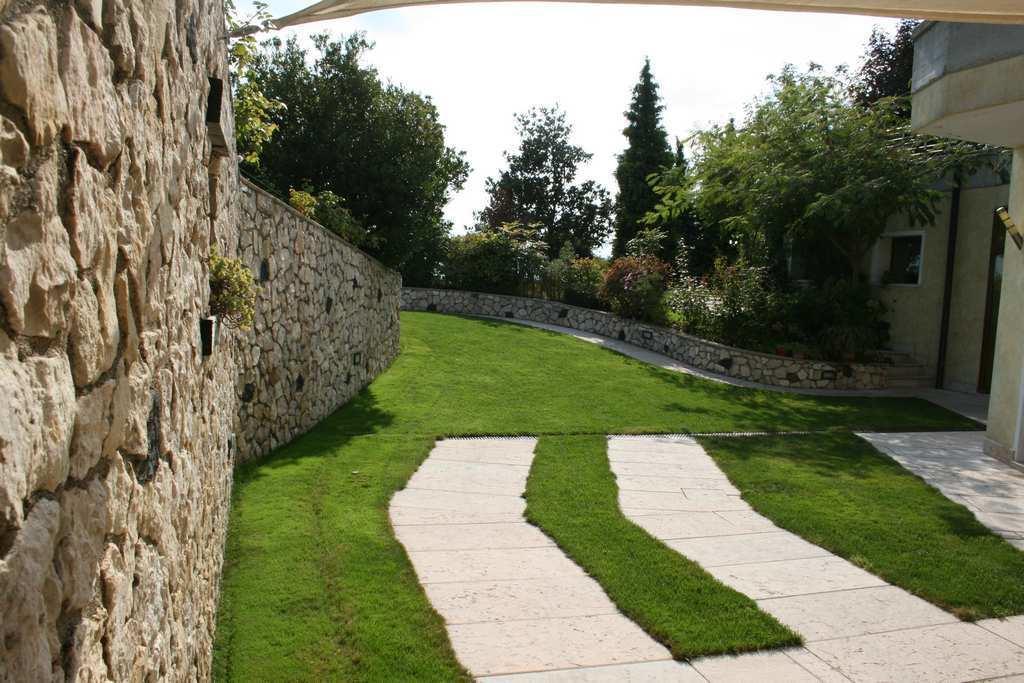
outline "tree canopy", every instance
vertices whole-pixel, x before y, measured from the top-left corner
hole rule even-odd
[[[877,27],[873,29],[868,41],[859,71],[852,89],[855,101],[862,105],[870,105],[884,98],[906,98],[910,96],[913,67],[913,34],[920,21],[905,19],[900,22],[892,36]],[[909,118],[910,110],[909,101],[900,102],[898,112]]]
[[[611,202],[607,191],[593,180],[577,181],[580,166],[591,159],[592,155],[570,141],[572,130],[564,112],[556,106],[531,109],[516,116],[520,144],[517,151],[504,153],[508,166],[496,177],[487,179],[488,205],[478,214],[483,228],[492,228],[511,223],[537,226],[548,258],[557,258],[564,244],[569,243],[578,256],[590,256],[610,232]]]
[[[469,169],[461,153],[446,144],[445,131],[433,102],[426,97],[382,81],[376,70],[360,63],[371,46],[361,33],[342,40],[332,40],[328,35],[314,35],[312,55],[293,39],[286,42],[276,39],[265,42],[252,59],[247,76],[265,97],[283,102],[287,107],[269,113],[278,133],[263,142],[258,165],[243,163],[243,168],[282,197],[287,197],[291,189],[332,193],[364,228],[366,240],[362,246],[387,264],[400,270],[408,283],[430,283],[440,263],[451,227],[442,214],[450,195],[462,187]]]
[[[790,66],[770,79],[770,92],[750,105],[743,125],[716,126],[696,136],[694,172],[685,178],[665,173],[654,189],[662,199],[653,216],[667,219],[694,205],[702,220],[728,235],[752,264],[766,266],[773,279],[782,282],[787,278],[787,244],[795,240],[824,238],[840,256],[848,276],[858,276],[867,252],[883,231],[889,216],[903,212],[913,224],[931,223],[938,195],[932,185],[945,168],[946,156],[922,153],[922,141],[906,132],[906,123],[895,100],[883,99],[864,107],[849,101],[850,86],[842,71],[829,76],[816,66],[803,73]]]
[[[612,253],[617,257],[626,254],[626,246],[640,230],[639,222],[657,203],[657,197],[648,181],[650,175],[673,165],[673,157],[666,132],[661,123],[661,114],[664,108],[658,94],[658,86],[653,77],[649,59],[645,59],[638,82],[634,87],[630,109],[625,113],[628,123],[622,134],[629,140],[625,151],[619,155],[615,174],[619,189],[615,206],[614,239]]]

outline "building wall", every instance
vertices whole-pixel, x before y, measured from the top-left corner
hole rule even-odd
[[[934,373],[938,359],[942,305],[945,275],[951,195],[946,193],[940,203],[934,223],[928,226],[911,226],[903,216],[893,217],[872,255],[871,280],[879,286],[878,296],[888,309],[887,318],[890,323],[890,346],[895,350],[907,353]],[[952,298],[945,384],[948,389],[976,392],[981,351],[993,214],[995,208],[1005,203],[1009,186],[1001,184],[987,187],[967,187],[962,190]],[[921,278],[918,285],[882,284],[882,277],[889,264],[891,236],[919,233],[924,236]]]
[[[996,342],[993,385],[990,400],[987,445],[991,452],[1024,462],[1024,454],[1020,450],[1022,407],[1021,403],[1022,359],[1024,352],[1024,255],[1008,236],[1006,240],[1002,296],[1000,304],[999,325]],[[1014,155],[1009,204],[1010,214],[1018,225],[1024,225],[1024,149],[1016,149]]]
[[[454,290],[406,287],[402,289],[402,308],[407,310],[465,314],[505,318],[513,318],[551,324],[618,339],[668,356],[691,366],[726,376],[772,386],[811,389],[881,389],[888,385],[888,371],[885,366],[820,362],[770,355],[731,347],[690,336],[677,331],[616,316],[610,313],[568,305],[557,301]]]
[[[255,323],[250,333],[237,335],[239,372],[236,389],[239,402],[237,428],[239,460],[257,457],[303,433],[358,392],[391,363],[398,352],[400,276],[288,206],[244,181],[240,201],[243,228],[240,233],[239,254],[261,281]]]
[[[209,97],[227,79],[225,25],[221,0],[0,0],[0,395],[0,679],[13,681],[74,680],[208,680],[234,460],[260,454],[293,437],[353,395],[390,361],[397,348],[398,275],[250,188],[240,193],[228,96]],[[207,259],[213,244],[228,257],[240,254],[256,269],[266,257],[271,273],[260,294],[256,327],[249,332],[227,330],[212,356],[202,356],[198,321],[208,312],[209,278]]]

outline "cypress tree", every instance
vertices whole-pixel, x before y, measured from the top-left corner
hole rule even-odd
[[[661,113],[663,109],[658,92],[658,87],[652,75],[649,59],[645,59],[638,83],[634,86],[631,105],[625,115],[629,123],[623,132],[628,141],[628,146],[618,158],[616,177],[619,188],[616,203],[615,234],[613,245],[613,256],[623,256],[628,241],[633,238],[640,228],[638,221],[657,204],[657,198],[647,180],[649,175],[673,164],[673,156],[666,132],[661,124]]]

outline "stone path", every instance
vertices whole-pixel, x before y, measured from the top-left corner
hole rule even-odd
[[[718,374],[691,366],[665,355],[616,339],[561,326],[520,319],[500,319],[505,322],[509,322],[569,335],[581,340],[601,346],[638,360],[652,364],[667,370],[700,377],[707,380],[748,388],[787,393],[824,396],[903,397],[916,397],[925,399],[984,424],[987,420],[988,396],[927,388],[910,389],[861,390],[802,389],[766,385]]]
[[[669,652],[616,610],[601,588],[535,527],[525,522],[523,496],[536,439],[452,439],[439,441],[405,488],[393,497],[390,513],[396,536],[405,547],[430,600],[446,622],[451,642],[460,661],[476,677],[545,671],[552,681],[582,667],[601,667],[591,680],[677,680],[702,680],[688,665],[672,661]]]
[[[627,517],[671,547],[695,561],[722,582],[756,600],[759,606],[805,637],[805,647],[769,653],[699,659],[691,665],[709,680],[971,681],[1024,674],[1024,617],[967,623],[772,524],[749,507],[703,448],[690,437],[609,437],[609,460],[620,486],[619,503]]]
[[[969,508],[982,523],[1020,549],[1024,551],[1024,472],[983,453],[983,432],[952,432],[948,433],[864,433],[859,435],[936,488],[949,498]]]
[[[525,522],[523,494],[536,439],[451,439],[438,442],[429,457],[391,502],[390,518],[434,607],[445,620],[456,655],[475,677],[492,682],[611,681],[973,681],[1012,676],[1024,681],[1024,617],[966,623],[776,526],[753,511],[701,447],[691,437],[609,437],[609,459],[620,486],[620,505],[630,519],[673,548],[701,564],[718,579],[755,599],[761,607],[805,637],[806,647],[745,655],[702,658],[689,663],[671,661],[668,651],[617,611],[600,587],[558,549],[542,532]]]

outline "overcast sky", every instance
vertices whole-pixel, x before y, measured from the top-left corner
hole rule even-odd
[[[670,136],[687,137],[694,129],[742,115],[744,104],[765,90],[765,77],[788,63],[803,65],[813,61],[828,67],[857,63],[873,25],[891,30],[895,21],[868,17],[689,7],[524,3],[456,4],[382,11],[285,30],[282,34],[306,36],[323,30],[337,36],[363,30],[376,46],[367,57],[384,78],[433,98],[452,146],[465,151],[472,170],[464,189],[451,200],[446,213],[461,233],[485,202],[484,181],[503,166],[502,152],[516,146],[513,115],[535,105],[561,104],[575,130],[575,142],[595,155],[584,174],[604,184],[614,196],[616,156],[624,146],[625,111],[645,55],[649,57],[665,104],[664,123]],[[270,0],[271,10],[278,17],[310,4],[313,0]]]

